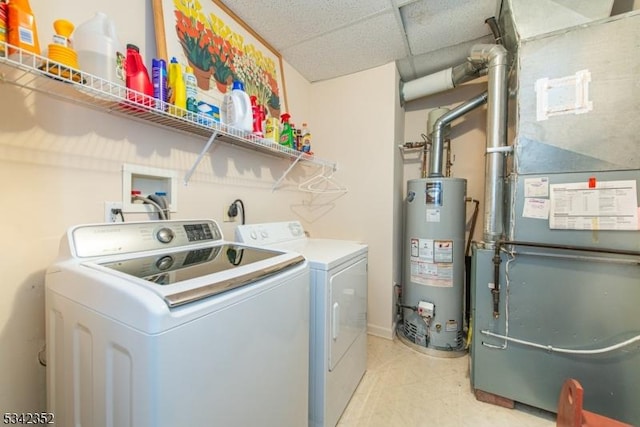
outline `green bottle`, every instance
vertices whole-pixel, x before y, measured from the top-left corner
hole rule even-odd
[[[290,116],[288,113],[283,113],[281,117],[282,128],[279,141],[280,144],[289,148],[294,149],[295,145],[295,137],[294,132],[289,122]]]

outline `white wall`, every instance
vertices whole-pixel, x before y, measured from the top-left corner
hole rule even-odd
[[[386,65],[340,78],[313,84],[311,98],[314,146],[316,151],[326,157],[339,159],[339,167],[334,177],[349,189],[344,196],[332,195],[309,197],[307,212],[313,223],[313,230],[324,237],[351,239],[355,238],[369,244],[369,333],[392,338],[393,289],[394,275],[393,264],[397,254],[394,250],[394,157],[397,151],[397,129],[402,129],[403,123],[398,121],[397,71],[394,62]]]

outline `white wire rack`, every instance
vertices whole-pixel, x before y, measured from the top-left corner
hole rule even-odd
[[[267,154],[292,160],[294,165],[302,160],[334,170],[338,169],[336,163],[283,146],[274,142],[214,121],[211,117],[203,114],[190,112],[101,78],[12,46],[15,52],[7,56],[9,45],[0,41],[0,46],[4,47],[4,55],[0,53],[0,83],[6,83],[49,95],[53,97],[142,122],[157,125],[175,131],[207,138],[208,142],[185,177],[186,184],[200,161],[215,140]],[[292,167],[289,167],[281,178],[276,181],[275,187],[280,184]]]

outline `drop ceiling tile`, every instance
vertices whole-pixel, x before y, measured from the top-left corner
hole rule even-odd
[[[281,52],[290,64],[307,79],[312,82],[360,71],[378,66],[394,61],[407,55],[402,37],[402,32],[398,27],[398,23],[393,12],[389,11],[353,25],[290,47]]]
[[[449,0],[445,2],[421,1],[402,7],[400,10],[405,27],[408,40],[412,54],[418,55],[437,50],[446,46],[454,45],[492,33],[484,21],[495,14],[496,6],[496,0]]]
[[[351,24],[356,23],[373,15],[393,10],[391,0],[280,0],[276,2],[257,2],[253,0],[225,0],[225,4],[237,15],[248,24],[277,50],[282,51],[303,42]]]

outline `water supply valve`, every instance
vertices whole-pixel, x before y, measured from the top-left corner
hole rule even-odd
[[[418,304],[418,310],[417,310],[419,315],[424,318],[433,318],[434,316],[435,308],[434,304],[430,302],[420,301]]]

